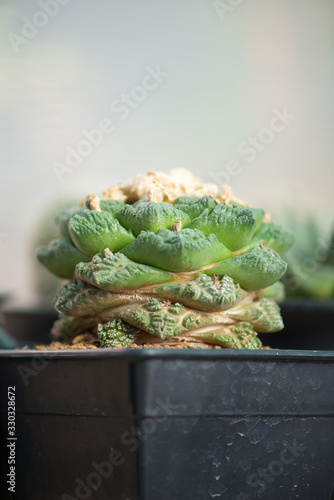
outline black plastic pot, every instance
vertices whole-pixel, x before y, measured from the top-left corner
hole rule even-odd
[[[90,499],[103,500],[206,500],[223,498],[230,500],[273,499],[331,500],[333,493],[334,465],[334,388],[333,381],[334,353],[307,351],[133,351],[89,351],[25,352],[9,351],[0,353],[0,375],[2,386],[0,405],[3,443],[7,442],[7,386],[15,386],[16,400],[16,492],[14,496],[9,495],[4,483],[4,471],[2,467],[1,499],[30,500]],[[8,448],[2,447],[2,461],[7,462]]]

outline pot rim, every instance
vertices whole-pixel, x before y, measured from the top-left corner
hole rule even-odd
[[[80,359],[87,360],[106,359],[116,360],[123,359],[136,361],[153,359],[180,360],[202,360],[202,359],[215,361],[220,360],[234,360],[238,359],[253,360],[286,360],[291,361],[295,360],[316,361],[334,361],[334,351],[326,350],[281,350],[277,349],[265,350],[233,349],[212,350],[200,349],[196,350],[170,349],[134,349],[128,348],[115,350],[103,348],[88,350],[28,350],[0,350],[0,360],[4,358],[19,359],[43,358],[50,359]]]

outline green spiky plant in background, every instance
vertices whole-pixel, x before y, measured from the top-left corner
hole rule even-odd
[[[296,297],[306,297],[318,299],[334,299],[334,228],[327,233],[315,217],[310,215],[298,220],[290,215],[288,219],[287,223],[295,236],[295,243],[286,255],[286,259],[289,265],[288,271],[284,277],[284,282],[286,289],[287,296]]]
[[[228,186],[205,185],[188,173],[169,175],[149,172],[146,176],[138,176],[123,186],[114,186],[107,191],[103,200],[94,195],[87,197],[81,206],[61,212],[56,219],[60,237],[37,250],[38,260],[53,273],[70,280],[56,296],[55,306],[60,315],[53,328],[53,337],[70,344],[84,338],[102,347],[158,346],[195,348],[202,347],[244,348],[255,349],[262,347],[256,332],[275,332],[284,328],[277,301],[282,298],[283,288],[279,281],[288,267],[282,256],[292,244],[292,234],[267,220],[264,211],[250,207],[236,199]]]

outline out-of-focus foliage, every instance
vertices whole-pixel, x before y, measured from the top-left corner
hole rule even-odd
[[[4,329],[1,325],[2,322],[3,324],[4,319],[1,313],[0,314],[0,349],[12,349],[16,347],[17,343],[14,338],[11,337]],[[10,298],[10,296],[6,294],[0,294],[0,309],[4,303]]]
[[[298,220],[290,217],[288,222],[295,238],[294,244],[285,257],[288,263],[288,270],[284,278],[287,296],[298,296],[315,298],[320,299],[327,299],[334,298],[334,228],[330,231],[325,232],[322,227],[313,216],[309,216]]]

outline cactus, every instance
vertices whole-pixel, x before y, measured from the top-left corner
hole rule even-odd
[[[180,177],[150,172],[146,177],[138,176],[124,185],[114,186],[105,191],[103,199],[92,195],[84,199],[80,206],[61,212],[56,220],[60,236],[46,247],[38,248],[37,257],[52,273],[70,280],[56,296],[55,307],[61,316],[54,324],[52,332],[56,339],[72,343],[76,336],[88,333],[95,336],[101,347],[110,348],[149,346],[166,346],[236,348],[258,349],[262,345],[256,333],[280,331],[284,326],[276,300],[282,298],[283,290],[280,280],[288,267],[282,257],[292,243],[292,235],[281,227],[268,222],[263,210],[251,207],[234,197],[231,188],[205,184],[184,171]]]

